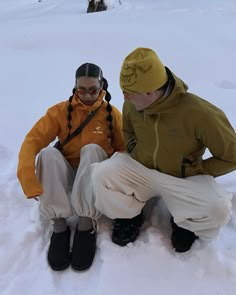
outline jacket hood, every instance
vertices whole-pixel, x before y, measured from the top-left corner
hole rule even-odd
[[[145,113],[150,114],[155,113],[169,109],[171,106],[177,104],[182,95],[186,93],[188,89],[188,88],[187,84],[178,77],[166,67],[166,69],[168,76],[169,80],[167,88],[165,93],[164,96],[159,99],[152,104],[144,110]]]

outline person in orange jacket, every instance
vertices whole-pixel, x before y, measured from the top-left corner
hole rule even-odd
[[[72,96],[67,100],[59,103],[49,108],[45,115],[36,123],[26,136],[20,151],[17,174],[24,192],[27,198],[37,198],[40,202],[40,213],[53,223],[53,229],[48,252],[48,262],[52,269],[57,271],[66,269],[71,264],[72,268],[78,271],[88,269],[93,261],[96,249],[96,223],[101,214],[96,208],[94,194],[91,179],[91,163],[100,162],[108,158],[116,151],[124,151],[124,142],[122,130],[122,119],[121,114],[115,107],[110,104],[111,96],[107,89],[108,85],[107,81],[103,76],[102,70],[96,64],[86,63],[78,68],[75,75],[75,85]],[[75,214],[80,218],[74,234],[72,253],[70,251],[70,240],[71,230],[67,223],[67,219]],[[92,116],[79,134],[70,139],[71,134],[86,120],[88,120],[88,116]],[[57,137],[59,139],[57,147],[49,146]]]

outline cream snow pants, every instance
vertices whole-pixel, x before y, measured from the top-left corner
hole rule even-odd
[[[91,180],[91,163],[99,162],[107,159],[107,154],[101,147],[95,144],[90,144],[82,147],[80,154],[80,163],[78,169],[73,169],[64,157],[60,151],[52,147],[48,147],[42,150],[39,155],[36,167],[37,176],[44,189],[44,193],[39,197],[41,214],[48,219],[59,218],[68,218],[75,214],[79,216],[89,217],[93,219],[98,219],[101,214],[95,207],[95,202],[92,183]]]
[[[227,192],[216,182],[212,176],[204,175],[199,175],[183,179],[164,174],[152,169],[149,169],[133,159],[127,153],[115,153],[111,158],[100,163],[96,163],[92,165],[92,178],[96,200],[95,205],[99,211],[110,218],[131,218],[139,214],[144,206],[146,201],[155,196],[161,196],[175,221],[179,226],[194,232],[197,236],[213,239],[217,234],[221,226],[228,222],[231,214],[231,204],[232,194]]]

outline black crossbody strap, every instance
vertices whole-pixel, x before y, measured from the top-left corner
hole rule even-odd
[[[91,120],[95,115],[97,112],[101,107],[103,103],[103,100],[99,107],[92,111],[81,124],[74,132],[67,136],[67,137],[61,144],[60,141],[57,141],[54,146],[56,148],[59,150],[62,150],[63,146],[64,146],[71,140],[76,136],[81,133],[81,132],[83,129]]]

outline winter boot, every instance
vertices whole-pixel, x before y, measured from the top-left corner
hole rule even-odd
[[[125,246],[129,243],[135,241],[139,234],[140,228],[144,222],[143,213],[141,212],[140,214],[130,219],[115,219],[113,223],[112,239],[113,243],[114,243],[120,246]]]
[[[74,270],[81,271],[88,269],[92,264],[95,255],[96,247],[96,232],[94,228],[89,229],[91,230],[84,231],[78,230],[76,227],[73,244],[72,251],[71,266]]]
[[[174,222],[173,217],[171,217],[171,221],[172,231],[171,239],[173,247],[174,248],[176,252],[185,252],[189,250],[196,239],[198,239],[198,236],[195,235],[195,233],[188,230],[180,227],[175,223]]]
[[[68,226],[66,230],[62,232],[56,233],[54,231],[51,237],[49,249],[48,254],[48,262],[52,269],[56,271],[60,271],[66,269],[70,264],[70,230]]]

